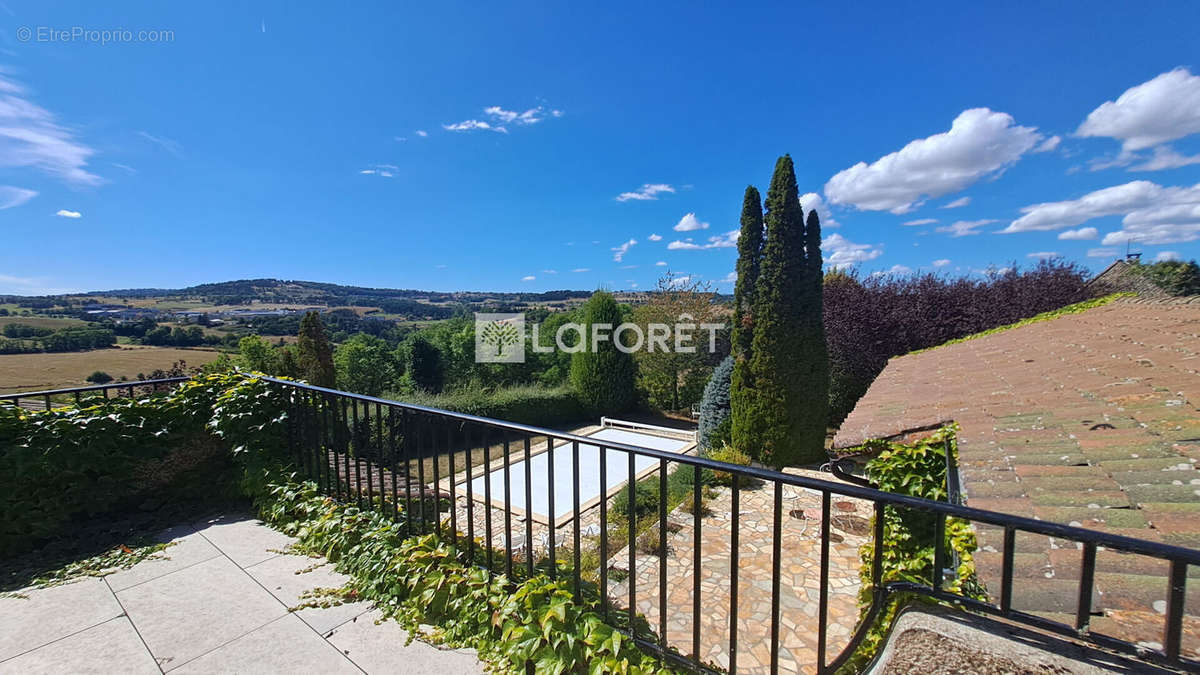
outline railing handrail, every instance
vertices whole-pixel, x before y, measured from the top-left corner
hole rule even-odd
[[[599,442],[593,438],[550,429],[338,390],[275,377],[259,376],[262,380],[296,388],[455,419],[464,422],[487,425],[519,433],[552,437],[558,440],[573,441],[670,461],[719,471],[736,473],[744,477],[784,484],[932,512],[1002,527],[1011,527],[1039,534],[1095,544],[1132,553],[1184,561],[1190,564],[1200,565],[1200,550],[1196,550],[1078,527],[889,492],[756,467],[730,464],[700,456],[687,455],[612,441]]]
[[[79,393],[112,389],[124,389],[130,387],[170,384],[186,381],[192,378],[185,376],[178,377],[110,383],[71,388],[23,392],[11,394],[0,394],[0,400],[4,400],[28,398],[35,398],[48,396]]]

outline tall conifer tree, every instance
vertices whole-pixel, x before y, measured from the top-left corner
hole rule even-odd
[[[336,378],[331,346],[325,332],[324,325],[317,311],[308,311],[301,321],[297,345],[300,374],[310,384],[317,386],[331,388],[335,387]]]

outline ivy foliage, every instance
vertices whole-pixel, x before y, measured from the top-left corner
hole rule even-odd
[[[947,441],[953,460],[957,463],[957,423],[944,426],[927,437],[908,444],[869,440],[861,449],[878,453],[866,463],[866,475],[880,490],[944,502],[948,497],[946,481],[947,472],[946,455]],[[885,512],[882,569],[882,583],[907,582],[929,585],[933,579],[937,514],[910,509],[886,508]],[[944,544],[948,562],[957,563],[953,575],[944,580],[943,588],[949,592],[985,601],[986,593],[975,572],[973,555],[977,548],[977,542],[969,522],[958,518],[946,518]],[[908,601],[919,599],[909,594],[898,594],[878,616],[875,623],[845,668],[850,672],[860,672],[882,645],[898,609]],[[860,550],[861,557],[859,604],[864,618],[873,598],[871,581],[874,553],[873,543],[866,543]]]
[[[511,579],[482,569],[483,550],[472,561],[437,534],[406,535],[403,510],[396,521],[386,515],[393,506],[376,503],[380,510],[361,509],[321,494],[316,483],[299,479],[289,450],[290,416],[303,402],[295,390],[272,385],[253,375],[233,372],[195,378],[168,393],[137,399],[90,399],[78,407],[31,413],[9,406],[0,407],[0,512],[4,519],[0,539],[3,550],[31,548],[46,538],[64,532],[75,517],[115,511],[149,495],[171,499],[189,485],[210,492],[214,485],[236,483],[242,494],[252,499],[265,521],[297,539],[296,550],[324,556],[352,579],[348,596],[369,600],[415,635],[432,624],[432,639],[454,646],[474,647],[495,672],[522,672],[528,660],[539,673],[671,673],[660,660],[642,651],[615,626],[602,621],[597,589],[585,588],[584,598],[571,594],[569,582],[551,579],[544,564],[529,578]],[[70,575],[98,573],[159,552],[160,546],[143,549],[122,549],[64,570]],[[179,454],[193,447],[216,448],[216,466],[182,460]],[[643,618],[636,629],[641,636],[650,634]],[[179,471],[165,471],[169,461],[181,464]]]

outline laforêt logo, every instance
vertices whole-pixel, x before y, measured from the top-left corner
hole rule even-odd
[[[475,355],[477,363],[525,363],[525,317],[523,313],[475,313]]]

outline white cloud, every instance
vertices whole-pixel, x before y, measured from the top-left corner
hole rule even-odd
[[[992,219],[980,219],[982,220],[964,221],[957,221],[949,225],[936,228],[937,232],[950,234],[953,238],[980,234],[979,228],[998,221]]]
[[[1200,184],[1190,187],[1164,187],[1148,181],[1133,181],[1128,183],[1095,191],[1075,200],[1037,204],[1021,208],[1023,215],[1004,229],[1004,233],[1053,230],[1076,226],[1094,218],[1122,215],[1122,229],[1105,235],[1101,243],[1106,246],[1133,241],[1149,245],[1178,243],[1200,239]]]
[[[1131,152],[1148,148],[1200,132],[1200,77],[1193,76],[1187,68],[1177,68],[1127,90],[1115,101],[1107,101],[1091,112],[1075,133],[1081,137],[1106,137],[1121,141],[1123,152]]]
[[[1153,155],[1141,164],[1131,167],[1127,170],[1138,172],[1163,170],[1177,168],[1196,164],[1200,164],[1200,155],[1186,156],[1180,154],[1168,145],[1154,147]]]
[[[613,261],[620,262],[631,247],[637,244],[636,240],[631,238],[630,240],[618,246],[611,249],[614,253]]]
[[[912,273],[912,268],[901,264],[896,264],[886,270],[883,270],[872,273],[872,276],[901,275],[906,275]]]
[[[720,283],[736,283],[737,276],[736,271],[728,273],[723,279],[721,279]]]
[[[733,230],[724,234],[712,236],[708,238],[707,243],[701,244],[695,243],[692,238],[686,238],[682,241],[678,240],[670,242],[667,247],[670,250],[701,250],[719,248],[729,248],[736,247],[738,239],[740,235],[740,230]]]
[[[551,269],[546,269],[541,271],[543,274],[554,275],[558,273],[557,270]]]
[[[655,242],[660,241],[664,238],[660,235],[656,234],[652,234],[647,237],[649,241]]]
[[[664,261],[659,261],[654,264],[657,266],[668,266],[668,263]]]
[[[74,219],[80,218],[82,214],[77,211],[72,211],[64,209],[61,209],[56,212],[56,216]]]
[[[964,207],[970,204],[972,197],[966,196],[952,201],[940,207],[943,209],[951,209]]]
[[[422,137],[427,137],[428,135],[427,131],[423,130],[416,130],[415,132],[417,136]]]
[[[817,211],[820,224],[822,228],[836,228],[840,227],[840,223],[836,220],[833,217],[831,208],[826,204],[821,196],[817,193],[810,192],[800,196],[799,201],[807,219],[807,212],[813,210]]]
[[[924,218],[907,221],[902,223],[905,226],[920,226],[932,224],[939,222],[939,220],[935,218]]]
[[[861,210],[887,210],[898,214],[908,212],[925,200],[957,192],[985,177],[996,174],[1017,161],[1044,138],[1032,127],[1016,126],[1010,115],[985,108],[964,110],[953,122],[950,131],[912,141],[899,151],[886,155],[870,165],[861,162],[834,175],[825,185],[824,194],[832,204],[849,204]]]
[[[868,244],[857,244],[834,232],[822,240],[822,248],[825,265],[835,269],[850,266],[875,259],[883,254],[883,250]]]
[[[935,260],[931,263],[933,267],[938,268],[947,266],[951,264],[951,259],[939,259]]]
[[[573,273],[585,273],[590,271],[590,268],[577,268],[572,270]]]
[[[408,139],[405,137],[398,136],[394,136],[394,140],[397,142],[406,142]]]
[[[443,128],[448,131],[461,132],[480,130],[486,130],[501,133],[508,133],[508,129],[503,126],[494,126],[485,121],[469,119],[461,122],[450,124],[442,124]]]
[[[22,205],[38,195],[38,191],[11,186],[0,186],[0,210],[16,207]]]
[[[1033,252],[1027,254],[1026,257],[1041,260],[1045,260],[1060,257],[1059,252],[1045,251]]]
[[[1115,248],[1103,247],[1105,248],[1092,248],[1088,250],[1086,256],[1094,258],[1103,258],[1114,257],[1120,252]]]
[[[1177,261],[1182,259],[1179,253],[1175,251],[1160,251],[1155,257],[1155,262]]]
[[[395,172],[399,170],[399,167],[391,164],[378,164],[373,166],[373,168],[360,170],[358,174],[365,175],[374,175],[386,178],[391,178],[395,176]]]
[[[441,125],[447,131],[464,132],[482,130],[504,133],[508,133],[508,126],[527,126],[535,124],[545,119],[547,113],[543,105],[520,112],[507,110],[499,106],[490,106],[484,109],[484,114],[490,117],[490,121],[471,119],[456,123]],[[556,110],[549,113],[555,117],[561,117],[562,112]],[[417,131],[418,135],[426,135],[421,131]]]
[[[1090,240],[1097,238],[1098,234],[1098,230],[1093,227],[1085,227],[1074,230],[1067,230],[1060,233],[1057,238],[1061,240],[1077,241]]]
[[[673,193],[676,191],[674,187],[668,184],[652,184],[646,183],[635,191],[622,193],[616,197],[616,201],[623,202],[633,200],[639,201],[650,200],[657,200],[660,193]]]
[[[1061,140],[1061,136],[1055,135],[1048,138],[1037,146],[1031,153],[1041,153],[1053,151],[1059,147]]]
[[[673,229],[680,232],[707,229],[710,227],[709,223],[699,221],[696,217],[694,213],[688,213],[680,219]]]
[[[73,131],[61,125],[53,114],[30,100],[24,86],[6,77],[4,71],[0,69],[0,168],[35,168],[77,185],[97,185],[103,182],[100,177],[86,170],[87,162],[94,153],[93,149],[77,141]]]
[[[528,282],[536,280],[536,277],[532,275],[530,275],[522,277],[521,281],[526,282]]]

